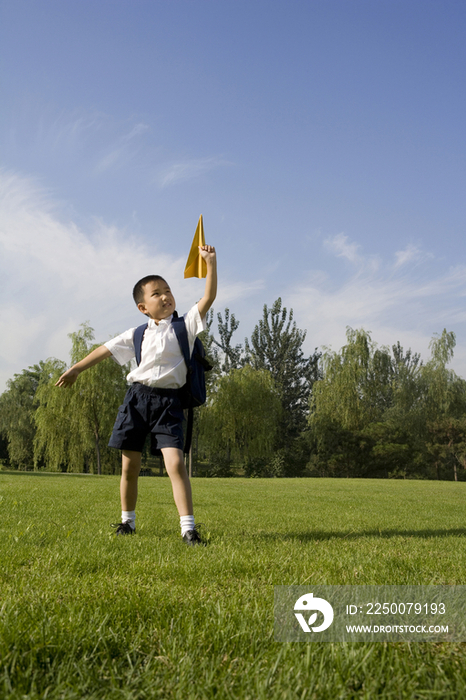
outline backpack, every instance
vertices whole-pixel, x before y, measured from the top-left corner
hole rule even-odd
[[[188,409],[188,417],[186,437],[184,449],[185,454],[189,452],[191,443],[193,422],[193,408],[204,404],[206,400],[205,372],[211,370],[212,366],[205,356],[205,349],[200,339],[196,336],[192,355],[189,358],[189,342],[184,318],[179,316],[175,310],[172,320],[172,324],[187,368],[186,383],[180,390],[182,409]],[[135,329],[133,341],[137,365],[141,363],[141,353],[144,334],[149,323],[145,323]]]

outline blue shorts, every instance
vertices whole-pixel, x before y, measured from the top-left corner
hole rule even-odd
[[[156,454],[161,449],[167,447],[174,447],[183,450],[183,425],[184,415],[181,407],[180,392],[176,389],[160,389],[148,387],[139,383],[132,383],[127,391],[124,401],[119,410],[108,446],[118,449],[142,452],[147,435],[151,435],[151,453]]]

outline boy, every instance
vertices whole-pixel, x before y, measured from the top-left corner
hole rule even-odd
[[[175,502],[180,518],[181,534],[185,543],[190,546],[202,543],[194,521],[191,487],[183,456],[183,416],[178,391],[185,383],[187,369],[171,321],[175,306],[175,300],[166,281],[157,274],[141,279],[134,287],[133,296],[139,310],[150,318],[142,344],[141,363],[126,377],[130,385],[116,420],[109,446],[122,450],[122,473],[120,487],[122,522],[117,527],[116,534],[133,534],[135,530],[137,492],[143,445],[147,434],[151,434],[152,447],[161,450],[167,472],[170,478]],[[55,384],[60,387],[71,387],[81,372],[112,356],[121,366],[135,357],[132,328],[96,349],[64,373]],[[184,317],[192,354],[195,336],[205,329],[205,317],[216,296],[217,285],[216,249],[209,245],[199,246],[199,251],[207,266],[207,272],[204,296]]]

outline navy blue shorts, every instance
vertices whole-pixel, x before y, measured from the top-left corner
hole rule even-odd
[[[183,450],[183,422],[184,416],[178,389],[159,389],[148,387],[139,383],[132,383],[127,391],[124,401],[119,410],[108,446],[122,450],[142,452],[147,435],[151,435],[151,451],[154,455],[161,449],[167,447],[174,447]]]

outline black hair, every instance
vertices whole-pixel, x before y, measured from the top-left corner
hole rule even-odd
[[[156,282],[160,281],[164,282],[168,285],[165,279],[158,275],[148,275],[137,282],[133,289],[133,298],[136,304],[143,303],[144,299],[144,286],[150,282]]]

